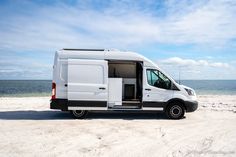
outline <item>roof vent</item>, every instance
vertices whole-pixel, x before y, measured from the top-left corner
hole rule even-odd
[[[67,48],[63,48],[62,50],[75,51],[106,51],[103,49],[77,49]]]

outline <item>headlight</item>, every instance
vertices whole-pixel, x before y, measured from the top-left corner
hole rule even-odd
[[[195,95],[194,91],[190,89],[185,88],[186,92],[187,90],[188,95],[193,96],[191,95]]]

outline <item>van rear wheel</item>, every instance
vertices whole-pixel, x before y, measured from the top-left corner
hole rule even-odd
[[[173,102],[169,104],[166,110],[166,114],[168,118],[173,119],[182,119],[184,117],[185,111],[185,110],[182,103],[178,102]]]
[[[86,116],[88,112],[89,111],[83,110],[72,110],[71,113],[74,118],[79,119],[84,119]]]

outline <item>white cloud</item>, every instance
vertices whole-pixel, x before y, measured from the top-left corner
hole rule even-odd
[[[4,28],[0,30],[1,39],[0,40],[0,48],[8,49],[51,50],[57,49],[63,47],[113,47],[126,48],[131,45],[151,43],[192,44],[202,45],[221,46],[227,45],[233,39],[236,37],[236,14],[235,16],[236,7],[235,2],[230,0],[228,1],[213,0],[211,1],[195,1],[191,2],[185,1],[167,1],[163,7],[166,12],[164,16],[153,16],[155,10],[144,9],[141,7],[127,8],[128,2],[123,3],[113,2],[110,7],[97,11],[88,6],[84,8],[76,5],[72,6],[61,4],[51,6],[47,6],[40,8],[34,5],[35,11],[28,14],[22,14],[6,18],[0,25],[2,27],[7,27],[7,32]],[[154,2],[150,4],[155,4],[155,0]]]
[[[27,58],[14,56],[13,58],[4,56],[0,56],[0,78],[3,79],[47,79],[51,78],[52,72],[52,65],[44,63],[42,62],[44,61],[39,61],[35,59],[30,58],[32,59]]]
[[[221,79],[232,79],[236,78],[236,74],[235,63],[231,62],[230,63],[222,62],[217,62],[210,60],[203,60],[185,59],[177,57],[171,57],[173,58],[169,58],[156,61],[158,65],[172,76],[173,78],[178,79],[180,74],[181,75],[181,79],[214,79],[212,80]]]
[[[178,0],[172,0],[164,1],[162,6],[158,8],[158,2],[154,0],[149,2],[144,1],[140,3],[137,1],[113,1],[106,7],[96,9],[84,0],[80,4],[68,5],[58,2],[58,4],[41,6],[36,4],[32,1],[17,2],[11,3],[16,6],[19,5],[20,11],[14,9],[14,7],[4,8],[5,6],[0,6],[0,53],[2,57],[7,52],[18,52],[18,55],[25,51],[42,52],[53,52],[64,47],[73,48],[111,48],[128,49],[142,45],[147,49],[149,44],[156,44],[157,46],[163,44],[183,44],[181,45],[191,44],[197,47],[206,46],[223,48],[232,46],[236,47],[235,41],[236,37],[236,2],[233,0],[220,1],[222,0],[202,0],[198,1]],[[214,57],[209,56],[206,60],[200,60],[184,59],[175,57],[161,61],[161,65],[174,74],[179,70],[168,64],[184,67],[187,74],[196,73],[190,77],[202,75],[203,78],[216,77],[220,72],[218,68],[228,69],[224,71],[226,78],[236,78],[233,71],[231,63],[217,62],[212,60]],[[14,58],[7,60],[0,58],[0,77],[5,78],[20,72],[20,76],[25,77],[35,76],[35,78],[51,78],[51,68],[49,63],[44,67],[44,63],[36,64],[40,59],[32,61],[34,57],[25,59],[23,56],[15,63]],[[210,72],[208,76],[204,76],[213,69],[209,68],[214,68],[214,72]]]
[[[174,57],[170,58],[163,60],[160,61],[161,64],[170,65],[181,66],[179,67],[188,66],[188,67],[195,66],[201,66],[199,67],[206,66],[210,67],[225,68],[230,68],[230,65],[227,63],[218,62],[214,62],[206,60],[198,60],[188,59],[184,59],[177,57]]]
[[[235,6],[235,1],[215,1],[210,1],[205,4],[200,6],[189,12],[188,12],[182,16],[178,16],[169,21],[170,26],[165,27],[164,33],[167,37],[166,40],[172,42],[189,43],[206,44],[225,44],[236,37],[236,30],[234,29],[236,25],[235,16],[236,7]]]

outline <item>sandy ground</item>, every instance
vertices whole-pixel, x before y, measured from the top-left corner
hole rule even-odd
[[[110,157],[115,156],[148,156],[146,157],[156,156],[236,156],[236,96],[224,95],[201,95],[199,98],[200,106],[197,112],[187,113],[185,118],[181,120],[167,120],[164,114],[148,113],[90,113],[87,119],[83,120],[78,120],[72,119],[68,113],[49,110],[49,97],[9,98],[0,98],[0,156],[96,156],[105,156]]]

